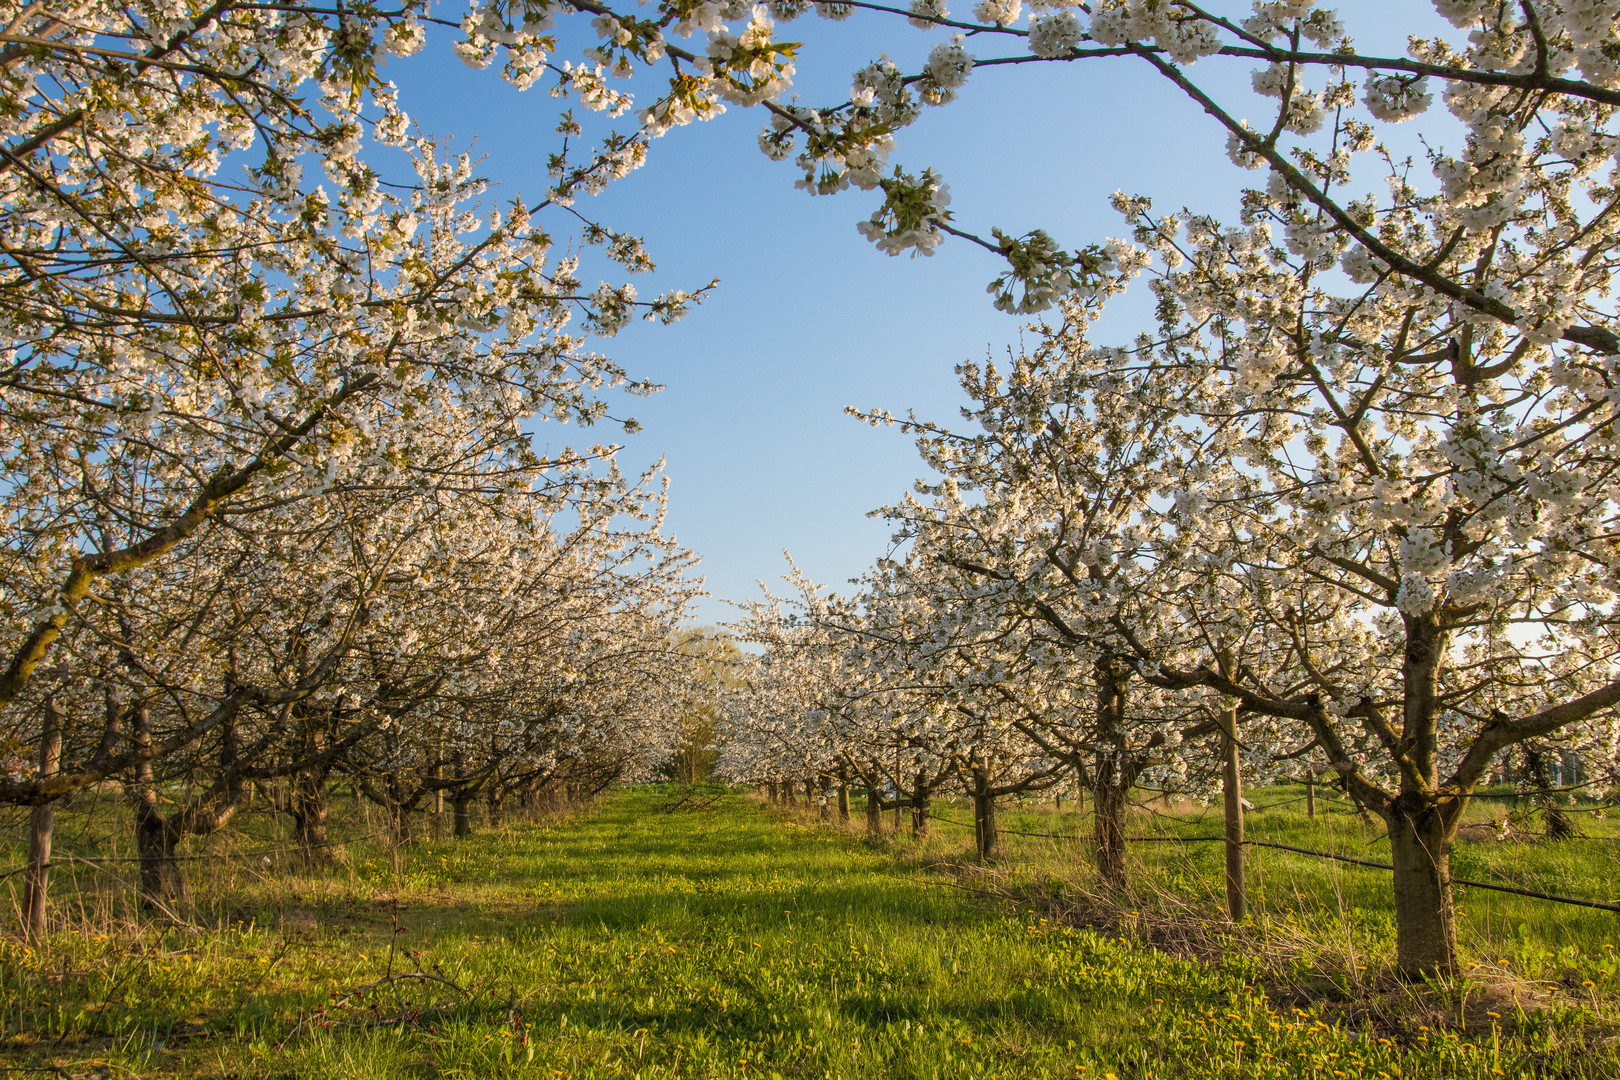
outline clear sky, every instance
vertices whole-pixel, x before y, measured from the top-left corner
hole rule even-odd
[[[841,586],[887,548],[889,528],[866,514],[905,492],[921,468],[910,440],[895,428],[872,429],[841,413],[846,404],[955,421],[961,398],[952,365],[1017,345],[1025,319],[995,312],[984,287],[1001,269],[992,255],[951,239],[931,258],[887,258],[856,233],[879,200],[861,191],[815,199],[793,188],[794,166],[767,160],[756,147],[763,113],[734,108],[715,121],[679,128],[654,144],[647,165],[580,210],[645,239],[659,271],[636,282],[641,295],[722,279],[707,303],[671,327],[637,324],[603,346],[636,376],[656,379],[668,389],[625,407],[645,428],[625,441],[624,466],[635,469],[664,456],[672,483],[668,525],[684,545],[700,553],[712,598],[699,605],[696,622],[733,618],[726,601],[757,595],[757,578],[776,586],[786,548],[811,577]],[[1127,232],[1107,201],[1114,189],[1149,195],[1159,209],[1189,208],[1235,222],[1240,187],[1259,178],[1227,164],[1223,136],[1198,107],[1137,61],[1105,60],[975,70],[957,100],[901,133],[893,161],[944,173],[959,226],[987,236],[992,225],[1017,233],[1043,226],[1069,249]],[[416,58],[393,61],[385,74],[401,86],[401,102],[425,130],[475,147],[500,199],[541,192],[559,104],[539,89],[519,94],[491,71],[472,71],[452,57],[442,37]],[[795,84],[804,103],[836,103],[847,98],[850,73],[885,50],[912,71],[935,39],[890,16],[859,15],[839,24],[801,17],[786,36],[805,43]],[[1397,0],[1356,0],[1340,12],[1362,51],[1399,56],[1409,33],[1432,35],[1446,27],[1423,5]],[[1096,338],[1125,340],[1148,324],[1151,296],[1143,283],[1114,308]],[[1212,59],[1191,70],[1228,100],[1247,93],[1252,62]],[[1251,119],[1270,121],[1262,100],[1249,94]],[[998,56],[989,43],[969,42],[969,52]]]

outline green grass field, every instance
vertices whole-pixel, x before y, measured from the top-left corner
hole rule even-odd
[[[1615,1004],[1620,997],[1620,916],[1465,890],[1461,899],[1471,974],[1453,985],[1408,989],[1389,977],[1388,881],[1383,873],[1262,851],[1250,861],[1256,919],[1231,931],[1220,924],[1219,845],[1138,844],[1136,908],[1112,908],[1092,898],[1072,841],[1010,836],[1006,855],[990,868],[971,864],[971,832],[940,822],[928,842],[868,841],[832,825],[730,794],[709,810],[666,812],[668,792],[644,789],[621,793],[572,819],[487,830],[469,840],[390,851],[351,844],[342,863],[317,874],[251,859],[195,863],[194,930],[133,919],[107,875],[57,876],[59,933],[37,951],[11,936],[0,942],[0,1063],[19,1075],[182,1077],[1002,1077],[1620,1077]],[[1468,845],[1457,871],[1609,899],[1620,880],[1614,843]],[[1380,857],[1377,838],[1341,808],[1325,804],[1315,823],[1287,805],[1251,816],[1250,835]],[[1188,806],[1138,814],[1132,832],[1211,833],[1219,813]],[[1083,822],[1048,805],[1005,815],[1004,826],[1024,832],[1071,832]],[[1282,788],[1262,791],[1261,806],[1293,797]],[[941,817],[968,821],[965,808],[940,804]]]

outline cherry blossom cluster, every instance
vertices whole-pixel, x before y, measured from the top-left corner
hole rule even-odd
[[[63,770],[49,777],[7,766],[0,798],[36,804],[106,780],[128,784],[173,839],[225,826],[252,783],[291,781],[311,799],[334,773],[371,784],[396,810],[434,791],[489,792],[542,781],[599,784],[653,772],[680,741],[667,705],[687,677],[671,638],[698,586],[691,557],[662,534],[662,475],[621,476],[611,440],[530,439],[531,425],[639,425],[619,407],[652,390],[598,350],[631,317],[674,320],[707,290],[679,290],[643,301],[629,282],[588,280],[581,248],[629,275],[653,266],[639,241],[570,207],[642,163],[648,135],[610,136],[583,155],[568,144],[581,130],[562,109],[553,171],[534,200],[493,204],[473,163],[413,128],[382,65],[424,48],[436,20],[420,5],[352,12],[296,4],[181,6],[164,3],[29,5],[11,15],[1,50],[0,168],[5,384],[0,396],[5,628],[0,717],[7,752],[25,764],[48,716],[64,725]],[[476,8],[459,27],[464,59],[506,57],[506,76],[521,87],[549,76],[555,96],[611,111],[620,106],[597,67],[552,63],[547,11],[534,4],[516,22],[504,7]],[[613,47],[657,53],[657,26],[602,23]],[[192,780],[192,803],[166,812],[155,793]]]

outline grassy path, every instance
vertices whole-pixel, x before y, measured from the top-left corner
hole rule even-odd
[[[1267,970],[1259,961],[1231,959],[1209,966],[1171,958],[1114,935],[1048,922],[1032,910],[975,902],[934,874],[902,867],[888,851],[732,796],[707,813],[662,813],[657,793],[626,792],[576,822],[506,829],[452,845],[418,848],[397,872],[377,860],[344,878],[306,879],[281,898],[278,922],[246,922],[223,933],[66,934],[41,955],[14,943],[0,946],[0,1022],[7,1063],[85,1076],[288,1077],[794,1077],[881,1078],[1166,1077],[1600,1077],[1620,1075],[1615,1055],[1584,1044],[1596,1029],[1578,1010],[1505,1018],[1472,1031],[1357,1032],[1334,1011],[1296,1008],[1265,997]]]

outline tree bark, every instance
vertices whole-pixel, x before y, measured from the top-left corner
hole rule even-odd
[[[386,775],[383,785],[383,794],[392,842],[396,845],[408,845],[414,841],[413,813],[420,798],[420,792],[413,795],[407,795],[407,784],[400,774],[391,772]]]
[[[1099,877],[1111,890],[1124,891],[1128,886],[1126,859],[1126,843],[1124,829],[1128,787],[1111,783],[1104,779],[1106,770],[1098,768],[1094,782],[1093,795],[1093,831],[1096,869]]]
[[[1130,674],[1124,666],[1106,659],[1096,665],[1098,734],[1100,746],[1093,776],[1093,831],[1096,867],[1100,880],[1110,889],[1123,893],[1128,887],[1126,859],[1125,814],[1129,790],[1136,776],[1129,759],[1124,729],[1126,702],[1125,686]]]
[[[306,704],[294,706],[294,713],[300,720],[302,737],[300,751],[311,763],[291,776],[288,793],[288,808],[293,818],[295,839],[301,858],[306,865],[321,864],[330,861],[331,853],[328,830],[329,798],[327,784],[332,768],[331,761],[322,755],[327,745],[327,733],[318,719],[333,721],[335,729],[336,710],[318,710]]]
[[[1400,744],[1405,753],[1399,795],[1383,811],[1391,842],[1399,970],[1409,979],[1455,974],[1457,967],[1456,920],[1449,868],[1451,834],[1438,797],[1438,758],[1439,672],[1447,644],[1437,614],[1403,615],[1406,636],[1403,663],[1403,729]]]
[[[142,906],[149,910],[157,910],[165,906],[170,907],[187,899],[187,886],[183,870],[176,856],[181,836],[169,818],[162,814],[149,777],[141,777],[144,789],[137,802],[135,823]]]
[[[926,771],[919,769],[912,799],[912,835],[914,839],[925,837],[929,835],[930,828],[929,813],[931,805],[930,791]]]
[[[463,784],[458,784],[451,795],[453,818],[453,835],[459,839],[470,837],[473,831],[471,817],[471,805],[476,796],[476,791]],[[458,782],[467,780],[465,760],[458,751],[453,761],[454,777]]]
[[[186,899],[186,885],[183,872],[175,856],[181,836],[170,820],[162,814],[150,759],[144,759],[136,766],[136,779],[134,787],[136,844],[139,867],[141,906],[147,910],[171,910]],[[135,711],[134,736],[137,745],[143,748],[150,746],[150,724],[147,710],[143,707]]]
[[[301,856],[306,864],[318,864],[330,861],[331,852],[328,828],[329,812],[329,795],[326,787],[326,768],[312,768],[293,774],[289,803],[295,826],[295,836]]]
[[[159,812],[155,798],[149,800],[143,797],[136,804],[136,832],[137,852],[140,864],[141,905],[148,910],[172,909],[186,899],[186,884],[183,872],[176,857],[180,836],[166,817]]]
[[[1392,810],[1389,821],[1397,929],[1397,957],[1399,970],[1409,978],[1452,973],[1457,969],[1457,942],[1456,919],[1449,868],[1449,844],[1439,808],[1419,804],[1407,809],[1404,797]]]
[[[869,784],[866,791],[866,830],[868,835],[874,837],[879,836],[882,831],[882,814],[881,799],[876,790]]]
[[[1223,763],[1223,795],[1225,826],[1226,892],[1228,913],[1233,922],[1243,921],[1247,915],[1244,846],[1244,824],[1239,746],[1236,737],[1236,706],[1221,709],[1220,724],[1222,729]]]
[[[1530,776],[1536,788],[1539,803],[1543,813],[1545,835],[1548,840],[1568,839],[1575,835],[1575,830],[1568,816],[1558,803],[1553,781],[1548,772],[1545,756],[1542,751],[1526,742],[1523,749]]]
[[[977,853],[980,861],[989,860],[999,852],[999,832],[996,816],[995,796],[991,792],[991,782],[988,770],[983,767],[976,767],[972,770],[974,821]]]
[[[26,937],[36,942],[42,941],[46,931],[46,916],[54,824],[55,801],[34,807],[31,814],[29,859],[24,884],[24,929]],[[44,713],[38,757],[39,776],[43,778],[55,775],[59,769],[62,737],[62,718],[52,697],[47,697],[44,704]]]
[[[837,808],[841,822],[847,825],[850,818],[849,781],[847,767],[840,766],[837,787]]]
[[[776,783],[772,781],[767,781],[766,786],[768,800],[771,805],[777,805],[779,800],[777,787]]]

